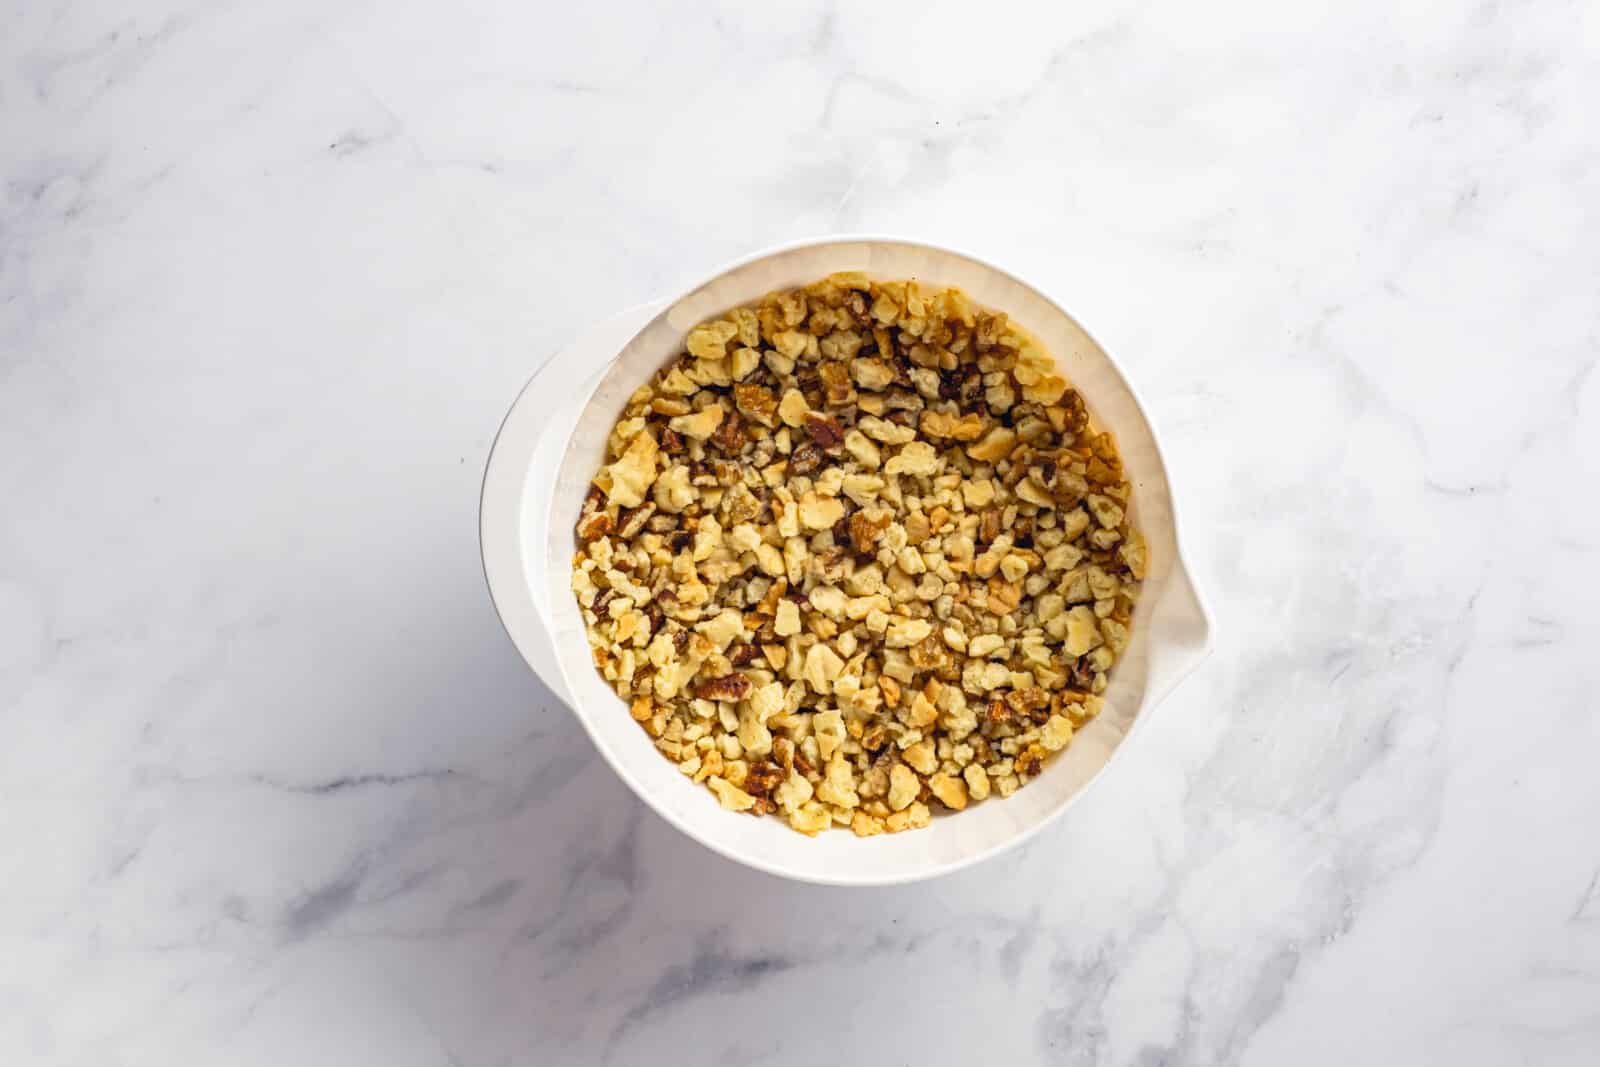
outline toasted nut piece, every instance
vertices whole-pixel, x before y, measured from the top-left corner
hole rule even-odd
[[[722,319],[695,327],[690,331],[686,340],[686,347],[689,354],[699,359],[720,359],[726,355],[726,344],[738,334],[738,327],[733,323]]]
[[[1102,639],[1100,634],[1097,620],[1090,608],[1080,605],[1071,609],[1066,616],[1066,636],[1062,649],[1067,655],[1075,657],[1084,655],[1100,643]]]
[[[656,481],[653,494],[654,504],[659,510],[675,514],[680,513],[693,504],[698,495],[691,483],[689,469],[685,466],[679,465],[669,469]]]
[[[942,468],[943,463],[934,447],[926,442],[914,441],[907,444],[894,456],[889,459],[884,467],[885,473],[892,475],[904,473],[919,476],[932,476]]]
[[[1048,752],[1057,752],[1067,747],[1072,738],[1073,730],[1070,720],[1060,715],[1053,715],[1041,729],[1039,742]]]
[[[915,440],[916,432],[909,427],[905,427],[874,416],[865,416],[858,420],[857,426],[864,435],[883,444],[896,445],[908,444]]]
[[[895,763],[890,769],[890,782],[887,800],[891,809],[898,812],[910,805],[916,798],[920,790],[920,783],[911,769],[903,763]]]
[[[919,773],[926,775],[937,770],[938,762],[933,742],[926,739],[910,746],[902,752],[902,757],[909,766]]]
[[[589,544],[611,532],[616,522],[611,515],[603,511],[597,511],[580,518],[577,527],[577,536],[582,543]]]
[[[791,454],[786,474],[795,477],[810,475],[820,468],[826,459],[823,453],[815,444],[808,442],[795,447]]]
[[[823,642],[812,646],[806,657],[802,673],[803,677],[815,692],[825,695],[831,692],[833,682],[841,674],[844,664],[843,660]]]
[[[742,699],[750,690],[751,683],[748,677],[737,672],[719,677],[702,681],[695,687],[695,695],[701,699],[735,701]]]
[[[851,374],[859,388],[875,391],[881,391],[889,387],[895,380],[894,370],[885,360],[878,358],[858,357],[851,362]]]
[[[732,608],[724,610],[712,618],[695,626],[696,631],[704,636],[720,651],[726,651],[735,638],[741,636],[744,631],[742,615]]]
[[[964,810],[968,802],[968,787],[962,779],[943,774],[936,774],[929,778],[929,791],[949,808],[956,811]]]
[[[851,542],[857,552],[865,554],[874,553],[877,545],[892,519],[892,514],[889,510],[881,508],[865,508],[851,515],[849,523],[849,531]]]
[[[1049,753],[1040,745],[1030,745],[1016,756],[1015,765],[1017,773],[1026,775],[1030,777],[1037,775],[1042,768],[1044,760]]]
[[[878,469],[882,462],[880,449],[859,430],[852,429],[845,434],[843,441],[845,450],[862,466],[871,469]],[[877,479],[877,488],[882,489],[882,481]],[[858,478],[865,477],[857,474]]]
[[[797,605],[793,601],[783,600],[778,604],[774,624],[774,632],[779,636],[791,636],[800,632],[800,618]]]
[[[1089,511],[1101,526],[1107,528],[1115,528],[1122,522],[1124,513],[1121,507],[1108,497],[1098,494],[1090,494],[1087,499],[1087,503]]]
[[[993,614],[1002,616],[1017,611],[1021,601],[1022,589],[1020,583],[1006,582],[1000,574],[990,578],[987,586],[988,600],[988,610]]]
[[[656,478],[656,460],[659,450],[655,440],[648,432],[642,432],[634,436],[618,461],[603,469],[608,475],[608,485],[603,486],[610,501],[622,507],[636,507],[643,503],[644,495]]]
[[[803,395],[798,389],[791,388],[784,393],[778,405],[778,414],[782,422],[789,427],[803,427],[805,416],[811,412]]]
[[[818,369],[819,376],[825,391],[827,403],[832,406],[842,406],[854,400],[856,393],[851,383],[850,369],[842,362],[830,361],[822,364]]]
[[[1146,575],[1147,563],[1147,547],[1143,536],[1136,530],[1130,528],[1125,535],[1123,543],[1117,552],[1128,567],[1131,574],[1135,580],[1143,580]]]
[[[701,388],[701,383],[692,380],[681,368],[674,366],[657,385],[660,391],[674,396],[683,397],[691,396]]]
[[[889,623],[885,643],[888,648],[907,648],[920,642],[932,633],[932,624],[923,619],[913,619],[895,618]]]
[[[721,776],[714,776],[707,779],[707,784],[717,796],[720,804],[725,809],[733,811],[747,811],[754,806],[756,799]]]
[[[844,618],[848,599],[843,591],[833,586],[820,586],[812,590],[808,598],[812,608],[820,613],[836,620]]]
[[[706,440],[715,432],[725,417],[725,409],[719,404],[713,404],[694,414],[679,416],[670,420],[669,429],[695,440]]]
[[[908,725],[920,729],[931,725],[938,719],[938,710],[932,700],[923,693],[919,693],[914,696],[907,714]],[[919,766],[917,770],[924,770]]]
[[[648,502],[637,508],[624,509],[619,513],[618,522],[617,537],[624,541],[630,541],[640,534],[648,521],[657,510],[655,505]]]
[[[726,414],[708,439],[710,443],[730,458],[738,458],[747,440],[743,423],[738,414]]]
[[[1004,639],[1001,635],[993,633],[985,633],[968,640],[966,650],[968,655],[973,658],[979,658],[986,657],[1003,648],[1004,644]]]
[[[898,683],[888,676],[879,677],[878,685],[884,705],[891,708],[898,706],[901,696],[901,689]]]
[[[769,428],[775,426],[778,412],[778,403],[770,390],[760,384],[737,384],[732,388],[736,408],[747,417]]]
[[[1066,380],[1054,374],[1040,378],[1036,384],[1024,386],[1022,390],[1024,400],[1043,405],[1055,404],[1067,390]]]
[[[839,453],[843,447],[845,436],[845,431],[837,420],[829,416],[808,412],[803,418],[804,428],[816,447],[827,453]]]
[[[818,740],[819,753],[824,760],[830,759],[839,746],[844,741],[846,734],[841,712],[837,708],[819,712],[813,716],[812,729]]]
[[[811,802],[801,806],[790,812],[789,823],[792,828],[810,836],[830,828],[832,822],[830,814],[825,806],[817,802]]]
[[[971,479],[962,483],[962,493],[963,499],[968,509],[981,509],[991,504],[995,498],[995,492],[994,483],[988,479]]]
[[[801,497],[799,504],[801,521],[807,529],[822,530],[830,529],[844,517],[844,504],[836,498],[819,496],[815,493],[808,493]]]
[[[776,334],[773,338],[774,347],[782,355],[790,359],[797,359],[806,354],[809,345],[815,343],[815,339],[807,334],[797,330],[788,330]]]
[[[859,837],[867,837],[876,835],[884,832],[884,824],[882,819],[863,812],[857,812],[852,816],[850,827],[853,833]]]
[[[923,433],[932,437],[950,439],[966,442],[975,440],[983,433],[983,420],[975,413],[969,413],[958,418],[943,412],[935,411],[924,411],[920,423]]]
[[[697,783],[701,783],[714,775],[721,775],[724,769],[724,761],[720,749],[713,747],[704,754],[700,766],[693,776],[693,780]]]
[[[814,788],[804,776],[807,771],[802,758],[797,751],[794,756],[789,776],[774,792],[774,798],[785,811],[792,811],[810,800],[814,794]]]
[[[766,761],[760,761],[750,765],[743,786],[744,791],[754,796],[766,796],[783,781],[787,778],[787,773],[777,765]]]
[[[1048,719],[1049,696],[1038,685],[1014,690],[1007,694],[1004,698],[1011,709],[1019,716],[1041,723]]]
[[[729,368],[730,378],[736,381],[740,381],[750,376],[761,363],[761,357],[759,351],[750,347],[740,347],[735,349],[729,358]]]
[[[1020,582],[1029,573],[1030,565],[1027,557],[1019,553],[1014,552],[1004,557],[1000,563],[1000,570],[1005,580],[1012,583]]]
[[[1015,432],[1003,426],[996,426],[978,442],[969,446],[966,451],[969,457],[978,462],[995,462],[1007,456],[1015,444],[1016,438]]]

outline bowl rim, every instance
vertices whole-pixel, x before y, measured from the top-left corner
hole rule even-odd
[[[894,235],[845,233],[805,237],[765,247],[717,266],[668,298],[645,301],[616,316],[640,315],[641,321],[593,377],[579,399],[579,408],[586,406],[616,356],[659,317],[696,292],[729,273],[761,260],[799,250],[838,244],[897,244],[963,258],[1026,288],[1078,327],[1100,352],[1129,395],[1138,414],[1148,430],[1156,456],[1167,473],[1167,493],[1171,509],[1173,545],[1173,579],[1183,584],[1201,625],[1198,646],[1190,661],[1170,680],[1164,693],[1146,693],[1127,732],[1108,754],[1105,762],[1078,790],[1033,823],[1000,840],[968,854],[906,872],[887,875],[820,874],[745,855],[701,834],[694,826],[658,802],[599,735],[587,712],[577,707],[558,657],[556,665],[560,688],[536,669],[525,645],[529,637],[512,618],[496,588],[495,573],[506,573],[508,560],[490,558],[499,552],[489,523],[507,510],[490,495],[507,480],[494,478],[497,452],[544,367],[531,376],[511,405],[490,446],[480,497],[480,544],[486,581],[495,610],[525,661],[577,719],[607,765],[650,810],[692,840],[728,860],[769,875],[803,883],[842,888],[906,885],[956,873],[1023,845],[1059,819],[1099,782],[1159,704],[1210,655],[1214,640],[1213,616],[1187,564],[1178,498],[1170,479],[1170,468],[1158,430],[1139,391],[1111,352],[1043,288],[982,256],[942,242]],[[518,557],[516,573],[523,573]],[[565,348],[550,358],[560,358]]]

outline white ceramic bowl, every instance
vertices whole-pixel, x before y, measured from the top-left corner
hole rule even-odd
[[[783,877],[835,885],[880,885],[912,881],[959,869],[1022,842],[1061,814],[1104,768],[1148,712],[1206,655],[1209,619],[1181,556],[1174,502],[1157,440],[1133,390],[1110,357],[1066,312],[1034,288],[998,268],[962,253],[906,240],[858,237],[817,239],[766,251],[731,265],[676,299],[635,308],[604,324],[556,357],[529,384],[508,415],[487,462],[481,510],[481,541],[491,596],[515,644],[546,683],[571,708],[611,767],[644,801],[685,834],[731,859]],[[631,392],[681,349],[686,331],[699,321],[783,287],[799,285],[843,269],[963,288],[979,304],[1003,311],[1033,333],[1057,360],[1099,424],[1114,432],[1133,486],[1132,517],[1147,537],[1151,561],[1126,653],[1113,672],[1104,710],[1036,780],[1007,800],[993,799],[914,832],[859,839],[843,829],[806,839],[779,821],[724,812],[706,788],[692,784],[663,758],[592,664],[582,620],[568,585],[575,523],[589,480],[601,462],[605,438]]]

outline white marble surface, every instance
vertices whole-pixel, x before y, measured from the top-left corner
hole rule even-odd
[[[469,1065],[638,1063],[1591,1064],[1600,1059],[1600,502],[1600,122],[1600,28],[1591,5],[1561,2],[1222,6],[1113,0],[1093,15],[1030,15],[1030,5],[358,3],[14,2],[0,13],[0,1059],[5,1064]],[[480,468],[501,413],[542,357],[588,322],[778,239],[842,229],[942,238],[1014,267],[1060,297],[1126,363],[1167,440],[1220,637],[1217,653],[1069,818],[1015,855],[937,883],[884,891],[833,891],[777,882],[712,857],[642,809],[511,651],[483,592],[473,529]]]

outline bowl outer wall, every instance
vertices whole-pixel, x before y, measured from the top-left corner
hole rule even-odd
[[[975,257],[928,244],[891,238],[823,238],[762,252],[722,270],[667,305],[627,342],[588,392],[579,391],[546,433],[567,434],[557,475],[528,470],[520,508],[502,506],[506,476],[492,490],[486,477],[484,516],[485,563],[497,604],[512,597],[503,547],[494,551],[500,565],[490,567],[491,511],[499,522],[510,514],[542,516],[543,550],[520,529],[521,568],[530,587],[544,583],[545,618],[560,677],[549,679],[581,721],[610,765],[647,803],[685,833],[725,856],[780,876],[839,886],[893,884],[954,871],[1020,843],[1061,814],[1100,773],[1150,708],[1205,656],[1209,643],[1210,619],[1181,558],[1175,507],[1158,441],[1131,386],[1104,350],[1065,312],[1032,286]],[[776,821],[751,819],[722,811],[704,789],[693,787],[653,747],[591,665],[581,620],[566,584],[573,545],[570,533],[586,484],[602,458],[604,439],[628,394],[681,348],[683,333],[696,322],[780,287],[851,269],[960,286],[982,304],[1004,310],[1041,340],[1084,396],[1098,422],[1115,432],[1134,486],[1133,515],[1150,542],[1152,561],[1128,651],[1114,673],[1105,712],[1083,729],[1067,752],[1033,783],[1002,803],[982,804],[916,833],[865,839],[841,832],[807,840]],[[605,352],[577,347],[561,357],[578,366],[594,367],[605,360]],[[518,632],[507,619],[519,647],[539,645],[540,635]],[[502,472],[518,458],[500,457]],[[534,665],[546,674],[549,656]]]

